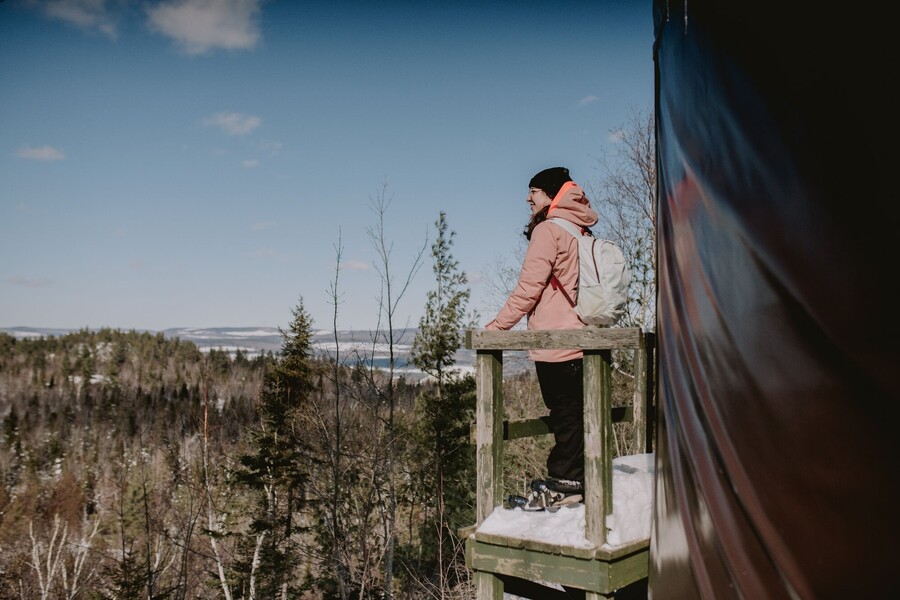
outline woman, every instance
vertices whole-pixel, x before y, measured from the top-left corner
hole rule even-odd
[[[531,210],[531,218],[524,233],[529,242],[517,284],[499,314],[484,328],[490,330],[509,330],[527,315],[528,329],[577,329],[583,327],[568,298],[575,298],[578,279],[578,252],[576,239],[559,225],[546,221],[550,217],[561,217],[584,229],[591,227],[597,222],[597,217],[582,189],[572,181],[567,168],[553,167],[537,173],[530,181],[527,201]],[[548,479],[532,481],[532,493],[525,507],[536,509],[582,499],[584,473],[583,382],[582,351],[574,349],[535,349],[528,352],[534,362],[543,400],[548,409],[555,443],[547,459]]]

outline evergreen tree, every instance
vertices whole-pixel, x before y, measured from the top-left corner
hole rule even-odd
[[[452,369],[455,353],[460,349],[470,293],[465,272],[460,272],[451,252],[454,232],[449,233],[445,213],[441,212],[436,223],[437,237],[432,247],[433,270],[437,287],[428,293],[425,310],[412,349],[412,358],[417,367],[434,378],[436,384],[418,397],[417,408],[420,414],[418,434],[423,448],[427,448],[422,480],[435,499],[433,513],[427,516],[423,540],[435,540],[430,552],[441,589],[445,589],[451,583],[444,580],[447,565],[452,559],[454,525],[471,509],[471,491],[474,480],[474,451],[468,443],[468,429],[474,407],[474,380],[472,376],[461,377]]]
[[[240,458],[243,469],[240,480],[256,492],[257,508],[250,529],[251,538],[265,540],[258,550],[256,577],[260,597],[281,597],[291,584],[298,581],[290,567],[299,563],[295,534],[301,530],[292,517],[301,508],[305,499],[305,488],[312,470],[317,467],[303,422],[303,414],[316,387],[316,367],[313,360],[311,321],[301,300],[292,311],[293,319],[288,332],[282,331],[283,341],[280,356],[265,377],[260,393],[259,424],[252,433],[252,452]],[[247,561],[248,569],[255,562]]]
[[[470,297],[470,291],[466,286],[468,282],[465,273],[458,270],[458,263],[451,254],[451,248],[455,232],[447,233],[446,213],[441,212],[435,224],[438,232],[437,238],[432,246],[433,270],[437,287],[428,293],[426,303],[426,312],[420,320],[419,330],[413,343],[412,358],[417,367],[436,379],[440,387],[446,379],[445,375],[446,369],[454,364],[454,354],[460,348],[467,304]]]

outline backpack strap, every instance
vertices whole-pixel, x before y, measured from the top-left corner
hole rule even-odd
[[[584,235],[583,229],[566,219],[559,217],[549,217],[547,220],[561,227],[577,239]]]
[[[556,276],[552,274],[549,283],[553,289],[561,292],[570,305],[570,306],[574,308],[576,304],[571,298],[566,291]]]
[[[561,227],[577,239],[583,234],[575,224],[565,219],[558,217],[552,217],[547,220],[556,224]],[[565,290],[561,283],[555,275],[551,275],[549,282],[553,289],[561,292],[570,305],[573,309],[576,305],[576,304]]]

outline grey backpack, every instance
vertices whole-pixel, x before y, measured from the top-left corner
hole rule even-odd
[[[553,217],[547,220],[553,222],[575,237],[578,243],[579,278],[574,302],[564,290],[555,276],[551,277],[551,283],[555,289],[561,290],[581,321],[589,325],[613,325],[624,313],[627,300],[627,291],[631,278],[630,271],[623,253],[619,247],[611,241],[596,238],[588,231],[582,232],[580,227],[565,219],[558,217]]]

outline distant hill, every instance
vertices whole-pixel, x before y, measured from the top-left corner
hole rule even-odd
[[[192,342],[203,351],[214,349],[223,350],[233,354],[240,350],[251,357],[268,351],[277,354],[281,348],[282,336],[277,327],[214,327],[210,328],[170,328],[162,331],[164,336]],[[390,359],[387,345],[383,339],[376,339],[375,332],[368,330],[338,331],[336,344],[334,331],[320,330],[313,334],[313,346],[319,353],[334,357],[337,349],[341,361],[351,364],[361,359],[372,360],[378,368],[387,368]],[[410,363],[409,354],[417,329],[410,328],[395,331],[395,365],[400,372],[411,377],[419,377],[423,374]],[[19,339],[65,335],[78,329],[39,328],[23,326],[19,327],[0,328],[0,330]],[[523,354],[507,352],[504,357],[504,371],[507,376],[530,366]],[[462,349],[455,356],[457,368],[469,372],[474,372],[474,351]],[[149,330],[140,330],[155,333],[160,332]]]

